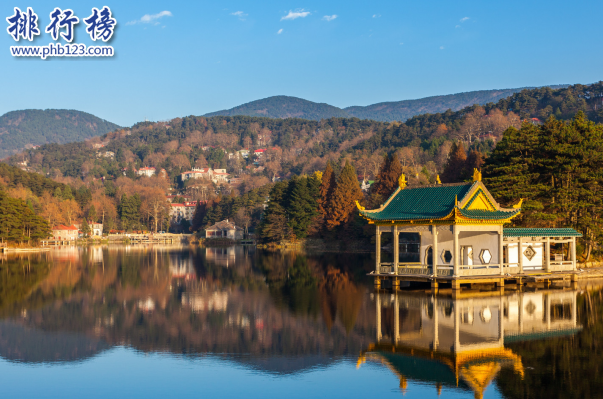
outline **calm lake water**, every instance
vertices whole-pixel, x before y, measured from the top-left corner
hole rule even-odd
[[[0,256],[0,376],[2,397],[35,398],[90,398],[243,397],[280,398],[337,397],[564,398],[603,397],[603,300],[600,286],[595,280],[576,287],[495,291],[474,289],[454,299],[444,290],[437,296],[422,288],[403,288],[399,293],[375,292],[366,273],[374,268],[371,254],[328,254],[270,253],[250,247],[212,248],[182,248],[171,246],[108,246],[83,248],[65,247],[40,254]]]

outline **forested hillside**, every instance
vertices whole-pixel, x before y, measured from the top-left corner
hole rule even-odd
[[[251,102],[226,110],[209,113],[203,116],[248,116],[278,118],[299,118],[313,120],[336,118],[352,118],[367,119],[384,122],[405,121],[417,115],[444,112],[448,110],[457,111],[476,104],[481,105],[496,102],[528,88],[517,88],[515,89],[489,90],[476,91],[393,102],[384,102],[366,106],[352,106],[343,109],[323,103],[318,103],[290,96],[275,96]],[[551,86],[551,89],[557,89],[567,87],[567,85]]]
[[[120,128],[119,126],[84,112],[72,110],[35,110],[31,109],[8,112],[0,117],[0,159],[4,158],[24,149],[49,143],[65,143],[85,140],[95,136],[99,136]]]
[[[207,117],[216,116],[235,116],[239,115],[260,117],[281,118],[299,118],[311,120],[315,120],[326,119],[336,117],[351,117],[347,112],[337,107],[324,103],[317,103],[299,98],[288,96],[274,96],[250,102],[233,108],[228,110],[223,110],[206,114]]]
[[[555,90],[548,88],[525,90],[495,103],[465,108],[459,111],[416,116],[403,123],[388,123],[352,118],[334,118],[318,121],[292,118],[281,119],[240,116],[188,117],[157,123],[145,122],[86,142],[46,145],[11,158],[12,163],[27,161],[30,168],[56,178],[61,176],[83,179],[118,176],[124,168],[150,166],[166,169],[173,182],[180,173],[192,167],[226,168],[229,173],[242,176],[251,175],[268,177],[298,175],[324,169],[328,159],[339,163],[349,159],[361,176],[375,177],[383,154],[396,152],[404,166],[413,169],[415,178],[422,179],[421,172],[428,179],[433,179],[436,172],[441,171],[453,141],[463,141],[466,150],[477,150],[486,155],[509,126],[520,127],[522,119],[542,124],[551,114],[560,120],[568,120],[581,110],[594,122],[603,122],[603,83],[588,86],[577,85]],[[244,159],[234,156],[234,152],[242,148],[266,150],[263,156]],[[114,152],[114,157],[104,157],[93,145],[101,143],[107,151]]]

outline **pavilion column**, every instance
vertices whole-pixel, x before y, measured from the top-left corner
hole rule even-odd
[[[376,312],[376,343],[380,343],[382,335],[381,332],[381,298],[378,292],[375,294]]]
[[[381,234],[380,227],[378,224],[376,227],[376,267],[375,271],[378,275],[380,273],[381,253]]]
[[[573,327],[576,327],[577,319],[577,293],[575,292],[573,293],[572,308],[572,323]]]
[[[576,247],[576,237],[572,237],[571,248],[571,256],[572,266],[572,270],[576,270],[577,266]]]
[[[503,307],[504,305],[503,296],[500,296],[499,309],[498,317],[499,323],[499,327],[498,325],[499,331],[499,341],[502,346],[504,343],[504,330]]]
[[[433,346],[433,351],[436,351],[438,347],[439,343],[438,328],[438,309],[437,296],[433,294],[433,315],[434,331]]]
[[[518,312],[518,328],[520,333],[524,332],[523,331],[523,315],[524,311],[523,302],[523,293],[519,293],[518,304],[519,307]]]
[[[453,301],[454,311],[454,343],[453,347],[454,351],[455,354],[459,352],[460,348],[460,311],[459,306],[460,308],[459,302]]]
[[[498,253],[500,271],[500,275],[504,275],[504,263],[503,265],[504,260],[503,253],[504,255],[503,242],[503,236],[504,232],[503,230],[503,226],[501,225],[500,227],[498,241]]]
[[[394,259],[393,262],[393,266],[394,274],[397,275],[398,273],[399,250],[399,237],[398,233],[397,226],[392,226],[393,244],[394,248],[393,255]]]
[[[544,254],[545,260],[544,264],[545,270],[546,272],[550,271],[550,260],[551,256],[550,249],[550,237],[546,237]]]
[[[432,253],[432,276],[437,277],[437,259],[438,253],[437,238],[437,227],[436,225],[432,225],[432,234],[433,238]]]
[[[518,242],[518,251],[519,273],[523,273],[523,263],[522,244],[522,237],[519,237]]]
[[[394,331],[393,336],[394,334],[393,341],[394,345],[397,345],[399,336],[399,305],[398,296],[396,293],[394,296],[394,304],[393,308],[394,314]]]
[[[546,294],[545,297],[545,310],[544,308],[545,314],[545,319],[547,326],[547,331],[550,331],[551,323],[551,313],[550,298],[550,294]]]
[[[458,227],[455,223],[455,225],[453,225],[453,277],[458,277],[459,275],[459,260],[458,239]]]

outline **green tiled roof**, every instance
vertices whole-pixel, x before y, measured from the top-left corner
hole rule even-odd
[[[521,211],[519,209],[515,209],[507,211],[497,211],[477,210],[473,210],[459,209],[460,213],[464,216],[471,219],[482,219],[497,220],[506,219],[515,215]]]
[[[374,211],[360,211],[361,214],[369,219],[378,221],[385,220],[423,220],[440,219],[450,214],[455,207],[455,198],[460,203],[476,183],[464,183],[462,184],[434,185],[421,187],[407,188],[394,193],[383,209]],[[520,209],[505,211],[470,210],[458,209],[465,218],[476,219],[503,220],[516,215]]]
[[[503,233],[504,237],[572,237],[582,237],[582,234],[574,229],[570,228],[504,228]]]
[[[455,185],[440,185],[412,188],[407,188],[393,194],[393,198],[382,211],[372,212],[361,211],[362,214],[371,219],[376,220],[405,220],[436,219],[444,217],[450,213],[455,205],[455,196],[459,199],[463,198],[471,188],[472,184],[459,184]]]

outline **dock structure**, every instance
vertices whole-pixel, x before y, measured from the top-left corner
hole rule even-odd
[[[521,284],[528,281],[549,283],[554,280],[576,280],[576,237],[581,237],[580,233],[570,228],[504,228],[503,226],[520,214],[522,201],[510,208],[502,208],[493,198],[481,180],[481,173],[475,169],[473,183],[439,184],[407,188],[404,175],[400,176],[398,188],[380,208],[373,210],[366,210],[357,202],[360,215],[376,226],[376,269],[371,273],[378,287],[383,280],[390,280],[395,290],[402,281],[429,282],[436,290],[441,283],[451,284],[453,289],[460,289],[462,284],[493,283],[501,287],[508,281]]]

